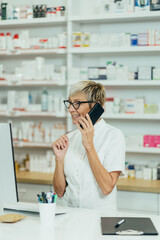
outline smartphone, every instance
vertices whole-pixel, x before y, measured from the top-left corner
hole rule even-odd
[[[103,107],[97,102],[94,106],[89,112],[90,113],[88,113],[90,117],[93,124],[93,126],[103,113],[104,111]],[[81,124],[80,123],[80,127],[83,128]]]

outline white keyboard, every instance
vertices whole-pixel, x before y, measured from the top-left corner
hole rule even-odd
[[[37,203],[30,203],[22,202],[18,202],[16,203],[7,203],[3,205],[3,209],[9,211],[7,210],[16,211],[22,211],[39,213],[39,207]]]
[[[16,203],[7,203],[3,204],[3,210],[6,211],[17,211],[21,212],[34,213],[39,214],[39,207],[38,203],[32,203],[22,202],[18,202]],[[57,206],[56,207],[56,215],[66,214],[64,213],[66,213],[66,209],[65,211],[64,208]]]

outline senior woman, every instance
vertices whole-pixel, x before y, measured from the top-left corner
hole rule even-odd
[[[62,136],[52,144],[55,155],[55,168],[53,180],[53,187],[58,196],[58,204],[71,207],[92,208],[103,209],[112,211],[116,210],[116,185],[119,175],[124,174],[125,162],[125,143],[124,138],[120,130],[108,124],[103,119],[99,118],[93,127],[93,125],[88,113],[97,101],[103,107],[105,103],[105,88],[101,84],[90,81],[82,81],[73,85],[70,90],[68,100],[64,101],[65,105],[71,115],[73,124],[77,125],[77,130]],[[79,127],[81,123],[83,128]]]

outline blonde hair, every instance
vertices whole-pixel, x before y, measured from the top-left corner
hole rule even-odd
[[[99,102],[103,107],[106,99],[106,92],[104,86],[102,84],[94,82],[95,81],[80,81],[71,86],[69,93],[69,97],[73,96],[79,93],[86,94],[88,101]]]

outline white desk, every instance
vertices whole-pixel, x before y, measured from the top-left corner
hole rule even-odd
[[[117,240],[148,240],[160,240],[160,235],[156,236],[130,236],[132,237],[124,236],[101,236],[100,216],[111,216],[111,214],[103,213],[93,210],[79,209],[67,208],[68,213],[64,215],[56,216],[56,220],[55,229],[51,230],[42,228],[40,224],[39,217],[37,216],[29,216],[25,219],[17,223],[9,224],[0,223],[0,240],[60,240]],[[158,232],[160,233],[160,216],[151,216],[145,215],[145,217],[151,217],[152,220]],[[116,216],[135,216],[144,217],[142,215],[122,213],[117,213]]]

